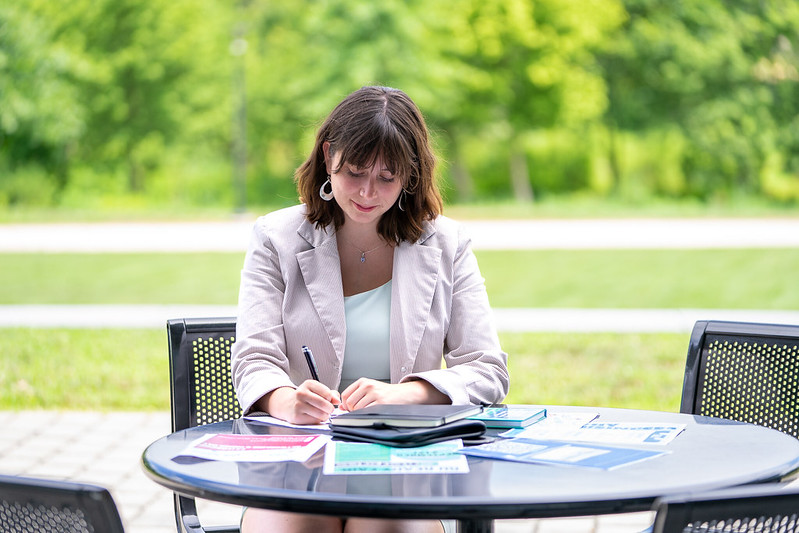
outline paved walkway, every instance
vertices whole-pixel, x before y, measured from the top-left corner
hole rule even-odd
[[[727,320],[772,323],[799,323],[799,311],[692,309],[600,309],[494,308],[495,321],[500,332],[604,332],[627,333],[689,333],[697,320]],[[236,306],[156,305],[0,305],[0,327],[67,328],[139,328],[164,329],[167,319],[185,317],[213,317],[236,316]]]
[[[462,223],[472,237],[474,249],[565,249],[638,248],[651,249],[738,248],[799,247],[799,218],[733,219],[621,219],[571,220],[547,219],[504,221],[491,221],[469,220]],[[135,252],[244,251],[247,246],[254,219],[213,222],[17,224],[0,225],[0,252]]]
[[[111,412],[107,413],[34,411],[0,412],[0,473],[92,482],[109,488],[120,510],[127,533],[176,533],[171,492],[155,483],[145,476],[140,465],[140,456],[146,446],[170,431],[169,412]],[[499,521],[496,528],[497,533],[631,533],[640,531],[651,523],[652,513],[633,514],[565,519]],[[217,525],[236,523],[240,510],[233,506],[201,501],[200,514],[202,520]]]

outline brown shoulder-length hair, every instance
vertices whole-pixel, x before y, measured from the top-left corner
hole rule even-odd
[[[434,177],[436,160],[431,147],[428,130],[421,112],[412,100],[401,90],[386,87],[368,86],[353,92],[335,107],[317,132],[314,148],[307,160],[296,170],[295,175],[300,200],[307,205],[307,219],[318,227],[325,227],[332,223],[337,230],[344,222],[343,212],[335,201],[323,201],[319,194],[319,189],[329,177],[326,169],[323,143],[329,142],[329,156],[339,152],[341,164],[346,163],[362,168],[370,168],[379,158],[402,181],[403,189],[398,200],[381,218],[378,224],[378,232],[385,240],[398,244],[403,241],[414,242],[422,235],[424,221],[433,219],[443,211],[443,202]]]

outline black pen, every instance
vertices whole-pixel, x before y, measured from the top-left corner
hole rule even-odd
[[[304,355],[311,373],[312,378],[316,381],[320,381],[317,368],[312,352],[308,346],[302,346],[302,351]]]

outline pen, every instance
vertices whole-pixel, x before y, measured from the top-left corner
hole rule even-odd
[[[312,378],[316,381],[320,381],[316,364],[312,353],[309,347],[303,345],[302,350],[311,373]]]

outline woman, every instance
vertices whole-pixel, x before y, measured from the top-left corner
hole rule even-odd
[[[434,180],[435,161],[424,119],[415,104],[403,91],[382,87],[364,87],[345,98],[331,113],[317,133],[314,150],[294,175],[303,204],[268,214],[257,220],[242,272],[236,340],[232,353],[232,378],[244,413],[258,410],[296,424],[324,422],[337,405],[348,411],[376,403],[501,403],[508,391],[507,357],[499,345],[484,284],[468,240],[454,222],[442,216],[442,201]],[[251,509],[244,514],[243,527],[246,531],[270,530],[315,531],[442,531],[439,521],[394,521],[308,516]],[[320,381],[313,380],[301,350],[307,344],[315,355]]]

